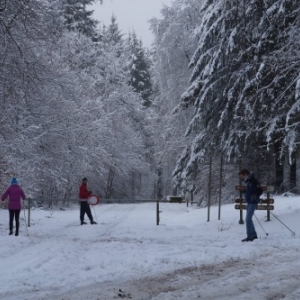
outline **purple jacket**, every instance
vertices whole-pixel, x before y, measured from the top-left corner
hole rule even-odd
[[[2,197],[2,201],[5,201],[8,196],[9,198],[9,202],[8,209],[11,210],[20,210],[21,208],[21,198],[24,200],[26,198],[24,193],[20,186],[16,184],[12,184],[6,191]]]

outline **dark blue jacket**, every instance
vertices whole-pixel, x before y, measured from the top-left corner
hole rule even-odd
[[[245,178],[244,182],[248,184],[247,185],[245,195],[245,199],[247,203],[252,204],[256,204],[260,202],[260,197],[262,193],[260,187],[260,185],[257,179],[255,178],[253,172],[252,174],[249,174],[249,176]]]

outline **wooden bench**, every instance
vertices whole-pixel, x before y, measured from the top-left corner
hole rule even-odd
[[[260,201],[258,204],[256,209],[259,210],[266,210],[271,211],[269,210],[274,210],[274,205],[270,205],[270,204],[274,204],[274,199],[268,198],[270,199],[260,199]],[[243,210],[247,209],[247,204],[243,198],[237,198],[235,201],[235,203],[238,203],[235,205],[235,209],[239,210]]]

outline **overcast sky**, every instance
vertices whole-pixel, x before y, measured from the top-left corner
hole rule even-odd
[[[134,29],[138,37],[142,39],[144,45],[148,47],[150,46],[153,39],[152,33],[149,28],[148,20],[154,17],[160,17],[160,11],[164,4],[165,5],[169,6],[173,0],[103,0],[103,6],[98,2],[93,5],[91,9],[94,10],[94,17],[102,23],[106,25],[110,24],[110,19],[113,13],[114,13],[117,18],[117,22],[119,26],[123,33],[127,34],[130,30]]]

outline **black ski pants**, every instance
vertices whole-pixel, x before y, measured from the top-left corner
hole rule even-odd
[[[18,235],[19,231],[19,222],[20,210],[9,210],[9,229],[11,233],[13,230],[13,223],[15,217],[16,227],[16,232]]]
[[[84,220],[84,218],[85,212],[92,223],[93,219],[91,212],[89,203],[86,201],[80,201],[80,221],[83,222]]]

